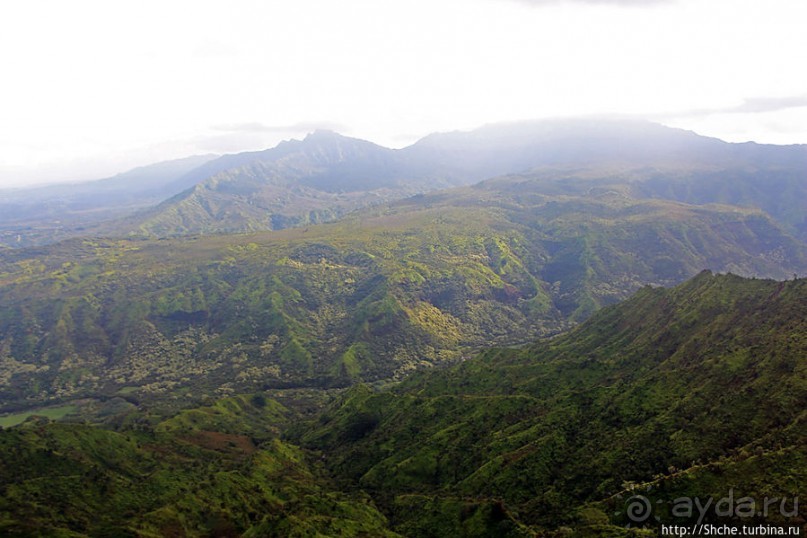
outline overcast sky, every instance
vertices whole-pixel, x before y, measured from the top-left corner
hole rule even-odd
[[[399,148],[430,132],[472,128],[489,122],[589,114],[639,115],[730,141],[807,144],[807,2],[800,0],[281,0],[158,0],[30,0],[2,3],[0,19],[0,186],[105,177],[138,165],[181,156],[261,149],[320,127]]]

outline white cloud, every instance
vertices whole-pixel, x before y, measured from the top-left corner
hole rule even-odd
[[[717,107],[688,109],[659,114],[654,117],[659,120],[689,118],[696,117],[705,117],[713,115],[754,114],[783,111],[795,108],[807,107],[807,96],[788,96],[784,97],[756,97],[743,99],[741,103]]]
[[[328,130],[340,132],[346,132],[350,130],[347,126],[335,122],[325,121],[316,122],[314,121],[309,121],[286,125],[268,125],[258,122],[251,122],[235,124],[227,124],[215,125],[211,127],[214,131],[249,133],[301,133],[305,134],[317,130]]]
[[[807,107],[807,94],[800,96],[778,97],[763,97],[747,99],[739,106],[732,111],[739,112],[757,113],[764,112],[772,112],[802,107]]]
[[[640,7],[650,7],[661,4],[668,4],[677,2],[677,0],[510,0],[534,6],[542,6],[564,4],[583,4],[607,6]]]
[[[326,127],[395,147],[436,130],[468,129],[488,122],[592,113],[660,115],[685,110],[706,113],[744,106],[744,129],[752,133],[764,110],[784,105],[778,101],[743,100],[748,96],[807,95],[807,83],[800,68],[807,63],[807,39],[802,22],[807,19],[807,3],[790,0],[739,3],[734,0],[661,0],[653,3],[624,0],[457,0],[394,2],[371,0],[301,0],[294,2],[183,0],[171,1],[33,0],[8,4],[0,21],[0,63],[3,67],[3,84],[0,88],[0,166],[33,172],[47,168],[72,179],[77,169],[70,163],[115,160],[128,167],[130,154],[166,158],[204,146],[238,149],[236,143],[272,144],[283,137],[298,136],[309,127]],[[795,128],[791,141],[805,141]],[[0,185],[12,177],[0,170]],[[653,9],[625,9],[652,4]]]

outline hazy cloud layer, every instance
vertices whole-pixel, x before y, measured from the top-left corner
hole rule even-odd
[[[742,105],[734,108],[731,112],[742,112],[749,113],[770,112],[801,107],[807,107],[807,94],[800,96],[795,96],[776,98],[758,98],[746,99]]]
[[[292,138],[301,138],[310,133],[317,130],[329,130],[344,133],[350,130],[346,125],[335,122],[323,121],[306,121],[285,125],[270,125],[260,122],[249,122],[212,125],[210,129],[211,133],[193,138],[187,142],[198,152],[232,153],[243,151],[252,151],[266,149],[274,146],[283,139]]]
[[[679,0],[512,0],[520,3],[537,7],[544,6],[564,4],[581,4],[611,6],[636,7],[648,7],[663,4],[674,4]]]
[[[693,109],[671,114],[661,115],[664,117],[681,118],[703,116],[722,114],[749,114],[775,112],[794,108],[807,107],[807,95],[799,96],[746,98],[742,104],[730,107],[710,108]]]
[[[332,122],[322,121],[320,122],[300,122],[290,125],[268,125],[258,122],[249,122],[245,123],[216,125],[212,127],[213,130],[231,133],[270,133],[274,134],[285,133],[306,133],[318,130],[330,130],[340,132],[344,132],[348,130],[346,126],[338,123]]]
[[[82,10],[70,2],[49,2],[46,18],[39,2],[7,2],[0,40],[0,62],[5,80],[0,105],[0,185],[22,182],[20,178],[72,180],[87,174],[104,178],[110,167],[84,168],[76,159],[116,160],[118,172],[137,165],[199,153],[259,150],[318,129],[329,129],[397,148],[431,132],[464,129],[502,120],[605,113],[652,115],[715,137],[774,143],[807,143],[807,109],[799,99],[747,99],[742,98],[807,94],[802,66],[807,48],[807,1],[760,2],[721,0],[471,0],[459,2],[364,2],[361,17],[342,3],[323,0],[280,2],[198,0],[190,11],[186,2],[112,2],[81,0]]]
[[[198,42],[192,52],[193,57],[203,59],[208,59],[218,57],[224,57],[222,58],[232,57],[237,55],[237,50],[233,47],[219,40],[208,38],[204,38]]]

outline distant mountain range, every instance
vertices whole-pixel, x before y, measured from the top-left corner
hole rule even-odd
[[[807,147],[732,144],[645,122],[579,120],[493,125],[470,132],[432,135],[400,151],[322,131],[265,151],[162,163],[94,183],[1,193],[0,207],[0,470],[0,534],[12,536],[464,536],[627,537],[658,536],[657,523],[694,524],[669,509],[672,498],[796,497],[807,476],[807,375],[807,279],[807,211]],[[803,508],[740,521],[795,526],[807,521]],[[639,499],[652,511],[639,520],[629,504]],[[706,522],[728,522],[711,513]]]
[[[146,167],[111,179],[72,186],[56,186],[28,191],[0,192],[0,240],[7,246],[39,245],[70,236],[136,236],[167,237],[179,235],[241,232],[278,229],[334,220],[353,210],[443,188],[466,185],[497,176],[527,173],[536,178],[593,179],[605,177],[609,183],[632,183],[631,195],[670,199],[695,204],[718,203],[763,208],[791,233],[804,238],[807,233],[807,146],[771,146],[752,144],[732,144],[643,121],[588,119],[495,124],[472,131],[431,135],[404,149],[394,150],[327,131],[317,131],[301,141],[286,141],[269,150],[214,157],[199,157]]]
[[[185,175],[215,158],[214,154],[170,161],[142,167],[103,180],[71,184],[61,184],[25,189],[0,190],[0,245],[19,247],[49,243],[72,236],[104,232],[105,228],[99,224],[142,209],[154,206],[169,197],[195,184],[196,179],[184,180]],[[112,233],[111,227],[106,233]]]
[[[646,122],[580,121],[494,125],[467,133],[434,134],[403,150],[392,150],[324,130],[266,151],[165,163],[92,184],[37,191],[53,202],[53,213],[90,214],[112,199],[108,212],[176,190],[180,193],[126,217],[44,234],[31,223],[30,241],[46,243],[72,233],[86,236],[55,244],[0,250],[0,403],[8,408],[137,390],[146,398],[161,398],[184,386],[202,394],[217,390],[246,390],[260,386],[331,386],[401,377],[415,368],[459,359],[488,344],[516,344],[563,331],[645,285],[672,286],[704,270],[780,279],[807,272],[807,247],[803,240],[807,210],[807,148],[730,144]],[[97,239],[118,234],[127,239]],[[474,185],[436,188],[466,182]],[[222,235],[250,231],[254,235]]]
[[[565,190],[566,183],[512,176],[465,187],[433,192],[354,213],[334,223],[253,234],[117,240],[75,239],[47,246],[0,251],[0,390],[0,401],[8,408],[87,397],[110,397],[122,390],[146,400],[170,397],[179,389],[202,395],[267,386],[330,387],[406,376],[413,369],[457,360],[491,344],[516,344],[560,332],[645,285],[675,285],[705,268],[751,276],[783,278],[807,272],[807,246],[783,231],[769,216],[757,209],[633,198],[619,186]]]

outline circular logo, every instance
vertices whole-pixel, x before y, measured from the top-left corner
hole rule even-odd
[[[650,500],[646,497],[639,494],[628,499],[627,503],[626,514],[631,521],[635,523],[642,523],[648,519],[652,514],[652,506]]]

